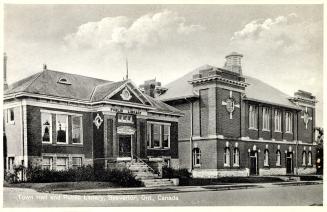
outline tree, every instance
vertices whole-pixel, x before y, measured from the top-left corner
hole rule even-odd
[[[324,131],[322,127],[316,127],[315,130],[316,131],[318,132],[317,138],[316,140],[318,144],[317,149],[316,160],[317,174],[323,174],[323,137]]]

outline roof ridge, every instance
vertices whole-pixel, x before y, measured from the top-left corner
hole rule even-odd
[[[60,71],[48,69],[45,70],[48,71],[60,73],[72,75],[77,76],[88,78],[94,79],[97,80],[105,81],[105,83],[110,82],[114,82],[112,81],[111,81],[103,79],[92,77],[79,74],[72,73]]]
[[[44,73],[44,71],[40,71],[42,72],[36,73],[36,77],[35,75],[34,79],[31,80],[30,83],[27,84],[22,90],[24,91],[35,82],[37,78],[39,78],[40,75]]]

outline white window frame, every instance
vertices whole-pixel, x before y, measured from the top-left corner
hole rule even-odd
[[[61,156],[57,156],[56,161],[56,170],[58,170],[58,159],[63,158],[65,159],[65,169],[63,170],[68,170],[69,166],[68,168],[69,158],[70,157]]]
[[[163,140],[161,142],[163,148],[166,149],[170,149],[170,126],[166,125],[162,125],[161,127],[162,131],[162,133],[161,139],[163,139],[162,137],[167,136],[168,136],[168,147],[164,147],[163,144]],[[168,127],[168,132],[169,133],[165,134],[164,129],[165,126]]]
[[[277,109],[276,108],[274,117],[275,123],[274,121],[275,128],[275,132],[280,132],[282,131],[281,124],[282,123],[281,112],[281,111]]]
[[[52,142],[52,114],[47,112],[41,112],[41,135],[42,143],[49,144],[53,143]],[[50,123],[49,132],[50,130],[49,134],[50,138],[48,142],[43,140],[44,129],[43,126],[43,118],[42,120],[43,115],[45,115],[46,114],[50,116],[49,121],[50,122],[49,125]]]
[[[59,144],[68,144],[68,140],[70,139],[68,137],[69,133],[68,135],[69,128],[68,119],[68,115],[66,114],[56,114],[56,143]],[[58,131],[59,127],[58,122],[58,116],[66,116],[66,142],[58,142]]]
[[[42,159],[42,169],[46,169],[45,166],[48,167],[49,166],[49,170],[53,170],[53,157],[51,156],[43,156]],[[49,165],[45,165],[44,164],[44,160],[45,158],[49,159]]]
[[[276,166],[280,167],[281,165],[281,152],[282,151],[278,150],[276,152]]]
[[[200,167],[201,165],[201,152],[200,148],[196,147],[198,148],[193,148],[192,155],[193,153],[193,166],[196,167]],[[199,159],[199,163],[197,163],[197,159]],[[199,152],[196,152],[197,149]]]
[[[302,166],[306,166],[306,153],[304,150],[302,153]]]
[[[285,132],[288,133],[292,134],[293,132],[293,125],[292,121],[293,123],[292,113],[290,112],[286,112],[285,115]]]
[[[265,131],[270,131],[270,117],[269,108],[267,107],[263,107],[262,112],[262,130]]]
[[[159,127],[159,131],[158,134],[159,132],[158,138],[159,136],[159,146],[155,146],[155,144],[154,146],[155,142],[153,142],[153,148],[161,148],[162,146],[162,129],[161,125],[157,124],[153,124],[152,126],[151,124],[151,128],[153,125],[154,129],[156,127],[154,126]],[[153,135],[155,134],[154,130],[153,132]],[[154,137],[156,136],[154,136],[152,136]]]
[[[151,121],[147,122],[147,139],[149,139],[149,142],[147,146],[148,149],[170,149],[171,144],[170,143],[170,139],[171,133],[170,135],[171,129],[171,124],[170,123],[158,122],[154,122]],[[151,134],[152,129],[152,125],[159,125],[159,146],[153,146],[152,148],[152,132]],[[168,147],[163,147],[163,135],[164,131],[163,127],[165,126],[168,126],[168,134],[169,132],[168,141]]]
[[[308,160],[307,164],[308,166],[312,166],[312,153],[310,150],[308,153]]]
[[[76,168],[84,166],[83,165],[83,158],[81,157],[73,156],[72,159],[72,168]],[[75,158],[79,158],[81,163],[79,164],[81,165],[78,165],[74,164],[74,159],[77,159]]]
[[[256,106],[254,105],[249,105],[249,129],[257,130],[257,115]]]
[[[225,147],[224,152],[224,167],[230,167],[230,148],[229,147]]]
[[[77,145],[83,145],[83,120],[82,116],[79,116],[71,115],[71,128],[72,142],[71,140],[72,144]],[[80,142],[78,143],[74,143],[73,140],[73,130],[74,132],[73,123],[73,118],[79,118],[80,120]]]
[[[265,149],[264,154],[264,165],[265,167],[269,167],[269,150],[267,149]]]
[[[7,111],[7,123],[10,124],[15,124],[15,113],[14,108],[8,108]],[[14,116],[12,121],[11,119],[11,110],[13,112],[13,116]]]
[[[239,167],[240,165],[240,152],[238,148],[234,148],[233,159],[233,167]]]

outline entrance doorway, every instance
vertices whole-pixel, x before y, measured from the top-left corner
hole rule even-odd
[[[132,136],[130,135],[119,135],[119,157],[132,157]]]
[[[258,154],[257,151],[251,151],[250,154],[250,175],[257,175],[258,173],[258,167],[257,169],[258,162],[257,158]]]
[[[292,152],[288,152],[286,156],[286,170],[287,174],[293,174],[293,154]]]

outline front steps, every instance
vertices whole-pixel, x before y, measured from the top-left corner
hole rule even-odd
[[[167,179],[161,178],[161,176],[155,173],[154,172],[148,165],[143,162],[133,162],[128,168],[132,171],[136,179],[138,179],[142,181],[145,187],[154,187],[171,186],[175,185],[174,181],[170,179]]]

